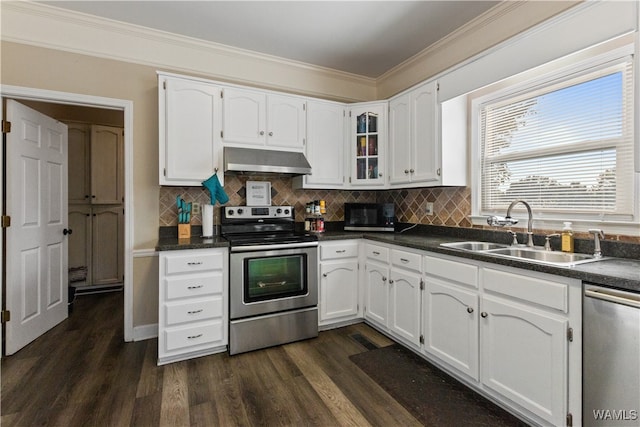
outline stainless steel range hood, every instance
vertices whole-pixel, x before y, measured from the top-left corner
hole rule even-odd
[[[223,151],[224,167],[224,172],[253,173],[275,173],[291,175],[300,175],[311,174],[311,167],[303,153],[269,150],[240,148],[232,147],[224,147]]]

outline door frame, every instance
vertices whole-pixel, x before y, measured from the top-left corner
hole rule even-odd
[[[124,340],[128,342],[133,340],[133,224],[133,137],[133,101],[128,100],[95,96],[33,88],[8,85],[0,85],[0,97],[18,100],[29,100],[88,107],[113,109],[122,111],[124,115],[124,201],[124,332]],[[2,101],[0,103],[0,117],[4,117]],[[4,248],[0,244],[0,260],[4,255]],[[0,186],[0,200],[3,198],[2,186]],[[3,161],[1,149],[0,151],[0,162]],[[0,262],[0,277],[3,273]],[[2,301],[0,292],[0,306]]]

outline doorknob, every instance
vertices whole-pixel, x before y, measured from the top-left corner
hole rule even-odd
[[[67,228],[63,229],[63,235],[68,235],[72,234],[72,229],[65,229]]]

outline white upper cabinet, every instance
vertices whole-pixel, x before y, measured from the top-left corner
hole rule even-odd
[[[219,125],[221,118],[221,88],[211,83],[159,74],[159,181],[161,185],[198,186],[218,170],[222,168],[222,150],[219,137],[220,133]],[[219,178],[223,184],[223,174],[219,173]]]
[[[282,150],[299,151],[304,150],[306,127],[306,118],[305,114],[306,102],[303,98],[297,97],[236,88],[224,88],[223,95],[222,141],[226,145],[244,146],[250,148],[270,148]]]
[[[389,102],[389,166],[390,182],[392,185],[410,183],[412,174],[415,170],[413,167],[411,153],[411,112],[410,110],[411,98],[409,94],[405,94],[401,96],[393,99]]]
[[[436,82],[432,81],[418,87],[390,101],[389,116],[389,146],[390,168],[390,183],[392,187],[413,187],[418,186],[441,185],[441,163],[438,118],[438,111],[436,94],[437,86]]]
[[[411,161],[410,166],[411,182],[424,183],[441,183],[441,164],[440,160],[441,146],[439,139],[438,114],[436,91],[437,85],[434,80],[415,89],[410,93],[411,105]],[[464,156],[459,159],[464,163]]]
[[[306,156],[312,167],[312,174],[293,178],[294,186],[298,188],[343,188],[345,175],[345,163],[343,159],[345,150],[345,108],[344,104],[311,100],[307,102],[307,133]]]
[[[351,128],[348,142],[351,162],[350,183],[351,187],[372,187],[383,188],[387,182],[386,175],[386,126],[387,122],[386,113],[388,103],[365,103],[352,105],[350,112]]]

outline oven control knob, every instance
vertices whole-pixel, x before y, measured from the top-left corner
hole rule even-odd
[[[240,216],[243,212],[243,209],[241,208],[240,207],[237,211]]]
[[[284,210],[285,215],[289,215],[290,213],[289,209],[285,209],[285,212]]]
[[[282,209],[280,208],[279,207],[276,211],[277,214],[281,214],[282,213]]]
[[[232,209],[228,209],[227,211],[227,215],[230,216],[232,216],[234,214],[234,210]]]

